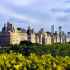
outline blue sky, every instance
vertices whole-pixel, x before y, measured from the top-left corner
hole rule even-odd
[[[55,26],[56,31],[57,29],[58,31],[57,27],[58,29],[58,26],[62,26],[64,31],[70,31],[70,0],[0,0],[0,28],[2,28],[4,23],[7,23],[5,22],[9,21],[17,26],[24,28],[26,28],[30,25],[31,27],[35,29],[35,31],[37,31],[41,28],[44,28],[46,32],[47,31],[50,30],[51,25],[54,24]]]

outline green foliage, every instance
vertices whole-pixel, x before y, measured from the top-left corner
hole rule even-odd
[[[68,68],[69,70],[70,68],[70,57],[68,56],[63,57],[59,56],[54,57],[52,56],[50,55],[52,54],[45,54],[41,55],[41,56],[34,53],[29,53],[31,54],[27,57],[23,55],[25,54],[22,55],[21,53],[14,53],[10,52],[12,53],[7,54],[9,53],[4,53],[0,54],[0,70],[49,70],[53,69],[60,70],[64,70]]]
[[[3,52],[7,52],[8,53],[12,50],[14,52],[18,52],[16,53],[20,52],[18,53],[24,53],[26,56],[26,54],[30,55],[30,53],[35,53],[41,55],[45,54],[49,54],[49,53],[53,55],[54,56],[58,55],[63,56],[70,56],[70,44],[66,43],[67,44],[56,44],[48,45],[34,44],[27,44],[27,42],[19,45],[12,45],[8,46],[5,48],[0,48],[0,53]],[[27,49],[27,50],[26,51],[26,49]]]
[[[14,45],[10,45],[6,47],[0,49],[0,70],[70,70],[70,44],[66,43],[67,44],[59,44],[47,45],[33,44],[26,44]]]

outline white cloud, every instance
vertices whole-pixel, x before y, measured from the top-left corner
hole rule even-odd
[[[22,6],[20,7],[24,6],[27,6],[35,2],[35,0],[4,0],[6,1],[2,0],[4,1],[4,3],[10,4],[16,6]]]
[[[4,6],[0,6],[0,10],[1,8],[0,13],[0,14],[6,16],[6,20],[10,19],[11,18],[15,18],[21,20],[26,21],[30,23],[34,23],[37,22],[35,23],[40,22],[38,20],[29,16],[25,16],[23,13],[23,15],[16,13],[13,11],[8,9]]]
[[[31,24],[35,25],[38,24],[36,25],[41,25],[41,24],[45,26],[52,24],[54,24],[58,25],[58,22],[60,24],[58,19],[57,18],[59,17],[63,17],[67,15],[69,15],[70,4],[66,3],[65,0],[0,0],[0,14],[5,15],[3,16],[7,16],[8,17],[4,19],[7,19],[14,18],[18,19],[22,21],[22,20],[25,21],[26,21],[30,24],[31,22]],[[48,17],[46,14],[47,14],[50,16],[48,22],[47,21]],[[39,14],[40,11],[41,16],[40,14],[39,18],[37,14]],[[69,23],[61,23],[64,24],[69,25]],[[68,18],[64,18],[66,19],[70,19],[70,17],[66,17]],[[54,10],[52,12],[52,9],[56,9]],[[44,14],[46,15],[45,16],[41,15]],[[40,17],[44,17],[43,19]],[[65,9],[69,8],[68,9],[68,10]],[[65,12],[63,11],[66,10]],[[57,19],[58,21],[55,20]],[[44,20],[45,18],[45,22]],[[46,24],[47,22],[48,24]],[[46,17],[47,16],[47,19]]]

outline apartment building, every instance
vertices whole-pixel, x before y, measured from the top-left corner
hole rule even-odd
[[[14,44],[12,45],[16,44],[20,44],[21,41],[29,41],[33,43],[46,44],[52,44],[52,40],[54,44],[55,43],[59,43],[60,42],[60,38],[59,33],[55,33],[57,32],[53,33],[53,37],[51,32],[44,32],[42,28],[39,32],[35,33],[37,32],[33,32],[35,31],[29,27],[28,27],[27,31],[26,29],[18,28],[17,28],[9,22],[6,23],[8,24],[4,24],[4,28],[3,26],[1,33],[0,31],[0,45],[3,45]],[[66,41],[67,39],[67,42],[70,41],[70,39],[65,37],[64,34],[61,38],[61,41],[62,43]]]

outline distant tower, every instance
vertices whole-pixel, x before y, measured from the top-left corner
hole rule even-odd
[[[62,30],[62,26],[59,26],[59,32],[63,31]]]
[[[54,41],[54,25],[51,25],[51,42],[53,45]]]
[[[56,30],[55,33],[55,38],[57,44],[57,37],[58,35]]]
[[[51,32],[53,35],[54,31],[54,25],[51,25]]]
[[[15,29],[13,25],[8,21],[7,24],[7,28],[6,26],[7,32],[12,31],[10,32],[15,32]]]
[[[67,37],[65,33],[64,38],[65,36],[65,44],[67,41]]]
[[[42,34],[44,31],[44,29],[42,27],[40,31],[41,31]]]
[[[70,32],[67,33],[69,38],[70,38]]]
[[[42,40],[42,44],[45,44],[45,35],[43,33]]]
[[[30,43],[31,41],[31,35],[32,31],[30,27],[30,25],[27,30],[27,38]]]
[[[70,32],[67,32],[68,40],[69,38],[69,44],[70,42]]]
[[[7,27],[5,23],[3,29],[2,27],[2,32],[6,32],[7,31]]]
[[[9,23],[11,22],[7,22],[7,31],[12,31],[12,24]]]
[[[44,29],[42,27],[39,32],[39,43],[42,44],[43,44],[43,39],[44,41],[43,36]]]
[[[62,41],[62,26],[59,26],[59,32],[60,44]]]

